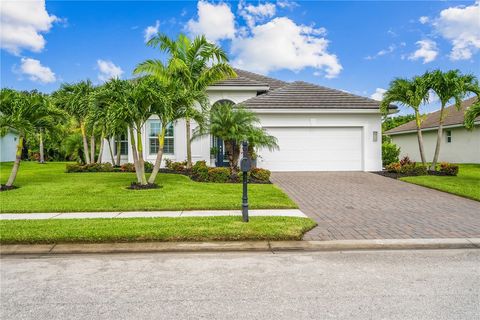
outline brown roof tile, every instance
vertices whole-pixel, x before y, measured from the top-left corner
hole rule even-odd
[[[237,77],[221,81],[212,86],[268,86],[270,90],[274,90],[286,85],[288,83],[280,80],[268,77],[262,75],[247,71],[239,69],[234,68],[235,72],[237,73]]]
[[[446,117],[444,121],[444,126],[449,126],[454,125],[463,124],[464,120],[464,113],[471,105],[477,101],[477,97],[473,97],[463,101],[460,110],[456,109],[455,105],[452,105],[445,108],[445,112],[447,113]],[[434,128],[438,127],[439,123],[440,115],[440,110],[427,114],[422,124],[422,129]],[[392,129],[385,132],[385,134],[392,134],[416,130],[415,119],[409,122]],[[476,120],[480,122],[480,117],[477,117]]]

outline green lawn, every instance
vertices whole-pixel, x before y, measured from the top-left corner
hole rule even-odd
[[[252,217],[249,223],[242,222],[240,217],[198,217],[194,218],[143,218],[121,219],[83,219],[61,220],[6,220],[0,221],[0,244],[12,244],[81,243],[118,242],[147,241],[209,241],[222,240],[226,241],[239,240],[301,240],[303,234],[314,227],[316,223],[308,218],[280,217]]]
[[[479,201],[480,201],[480,164],[459,164],[459,173],[457,177],[449,176],[422,176],[401,178],[401,180],[420,185],[439,190],[454,194]]]
[[[43,165],[33,162],[22,162],[20,168],[15,185],[21,188],[0,193],[0,213],[53,212],[111,211],[160,210],[231,209],[239,209],[241,204],[242,185],[238,184],[199,183],[191,180],[185,176],[174,174],[159,174],[156,181],[163,188],[146,190],[132,190],[126,189],[135,178],[135,173],[64,173],[66,163],[48,163]],[[249,185],[249,203],[251,209],[282,208],[297,208],[296,204],[275,185]],[[5,184],[13,163],[1,163],[0,168],[0,181]]]

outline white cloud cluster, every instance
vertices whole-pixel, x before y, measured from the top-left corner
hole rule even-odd
[[[415,60],[422,59],[424,64],[434,61],[438,55],[438,49],[435,41],[427,39],[426,39],[415,42],[417,43],[418,49],[407,58],[410,60]]]
[[[329,42],[325,37],[326,29],[299,24],[286,17],[275,17],[277,6],[281,8],[292,7],[297,4],[290,1],[279,1],[276,5],[272,3],[267,3],[255,5],[240,2],[238,8],[238,14],[246,21],[247,27],[235,28],[235,16],[227,4],[221,2],[217,4],[199,0],[197,7],[198,11],[198,20],[191,19],[187,25],[188,32],[193,35],[204,34],[210,41],[231,40],[231,52],[233,56],[232,63],[238,67],[261,73],[284,69],[298,71],[309,67],[314,69],[315,74],[322,74],[329,78],[336,77],[343,69],[336,55],[328,51]]]
[[[419,21],[421,24],[425,24],[429,22],[430,21],[429,17],[425,16],[421,16],[419,19]]]
[[[337,56],[328,52],[328,40],[320,36],[322,30],[297,24],[288,18],[284,17],[280,17],[272,20],[267,23],[255,26],[251,31],[251,36],[237,38],[232,44],[232,52],[235,56],[233,63],[239,67],[263,73],[267,73],[274,70],[287,69],[295,71],[299,71],[305,68],[310,67],[324,71],[327,78],[332,78],[337,76],[343,68],[338,60]]]
[[[98,79],[101,81],[107,81],[113,78],[119,78],[124,72],[120,67],[115,65],[112,61],[99,59],[97,61],[97,66],[99,70]]]
[[[383,88],[376,88],[375,92],[370,96],[370,98],[375,100],[380,101],[382,100],[384,95],[387,90]]]
[[[50,68],[45,66],[42,66],[39,60],[34,59],[30,58],[22,58],[20,67],[19,72],[28,76],[31,81],[43,83],[50,83],[56,81],[56,77],[54,72],[52,72]]]
[[[44,47],[46,42],[42,34],[49,31],[52,27],[52,23],[58,20],[57,16],[51,15],[47,12],[44,0],[22,1],[2,1],[0,7],[0,42],[2,48],[15,55],[19,55],[22,49],[27,49],[36,52],[40,52]]]
[[[436,30],[441,36],[450,41],[453,46],[449,57],[453,60],[461,60],[470,59],[474,53],[480,49],[480,1],[477,0],[472,6],[461,6],[448,8],[441,11],[439,17],[434,20],[433,25]]]
[[[155,25],[151,26],[148,26],[144,31],[144,41],[147,42],[155,35],[157,34],[159,30],[160,24],[159,20],[156,20]]]
[[[277,3],[277,6],[283,9],[284,8],[292,9],[300,5],[297,2],[288,0],[277,0],[276,5]]]
[[[235,34],[235,18],[228,4],[224,3],[220,3],[216,5],[205,1],[199,1],[197,5],[198,13],[198,20],[193,19],[189,20],[186,27],[189,33],[193,35],[205,35],[209,41],[215,41],[234,38]]]

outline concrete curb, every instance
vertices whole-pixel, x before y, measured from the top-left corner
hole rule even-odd
[[[480,238],[453,238],[449,239],[389,239],[355,240],[313,241],[244,241],[214,242],[153,242],[78,244],[22,245],[0,245],[0,255],[4,256],[11,255],[42,255],[65,254],[96,254],[119,253],[190,252],[227,252],[250,251],[276,252],[291,251],[344,251],[367,250],[422,250],[445,249],[480,249]]]

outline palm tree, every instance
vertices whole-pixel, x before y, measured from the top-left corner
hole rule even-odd
[[[480,116],[480,100],[478,100],[466,110],[464,123],[466,128],[470,130],[474,128],[475,123],[475,119]]]
[[[55,118],[56,114],[45,102],[45,97],[37,92],[20,92],[10,89],[1,89],[0,94],[0,132],[2,136],[10,130],[15,130],[18,134],[18,140],[15,161],[10,175],[5,185],[7,187],[12,187],[19,169],[24,142],[26,136],[38,131],[39,129],[48,130],[56,124]]]
[[[429,88],[433,90],[439,98],[441,105],[439,122],[435,152],[430,170],[435,170],[440,151],[441,143],[443,132],[443,124],[447,115],[445,111],[445,107],[452,99],[457,109],[460,110],[462,102],[468,94],[472,93],[480,97],[480,89],[477,77],[470,74],[463,74],[458,70],[452,70],[445,72],[436,69],[435,71],[427,73],[424,76],[429,84]]]
[[[257,153],[257,149],[262,148],[268,149],[270,151],[279,150],[278,142],[277,138],[271,135],[263,128],[253,127],[248,134],[247,138],[248,142],[248,158],[252,160],[256,159]],[[252,167],[256,167],[256,162],[252,162]]]
[[[424,119],[420,112],[420,106],[423,104],[428,102],[429,96],[429,88],[425,78],[416,76],[412,79],[396,78],[390,84],[389,88],[385,93],[381,105],[381,111],[387,115],[390,104],[395,103],[399,104],[408,108],[412,108],[414,112],[418,143],[421,160],[423,165],[426,165],[426,161],[421,126]]]
[[[191,120],[196,112],[198,115],[197,104],[202,108],[208,108],[208,99],[206,99],[206,91],[207,87],[219,81],[236,76],[235,72],[228,64],[228,59],[224,50],[219,46],[208,42],[205,36],[197,36],[192,42],[187,36],[180,34],[176,40],[172,40],[165,35],[158,34],[146,42],[148,46],[158,48],[162,51],[170,55],[168,63],[170,69],[174,71],[173,77],[178,81],[185,91],[191,94],[189,98],[184,100],[184,116],[186,123],[187,167],[191,168],[192,164],[191,145]],[[165,71],[166,67],[159,59],[147,60],[139,64],[134,71],[135,74],[143,73],[152,75],[158,78],[164,78],[171,75],[170,72]]]
[[[56,92],[52,96],[56,105],[67,112],[71,116],[76,119],[80,127],[82,136],[85,161],[87,164],[91,163],[91,155],[89,152],[86,127],[86,119],[91,107],[92,97],[95,89],[90,80],[86,80],[73,84],[62,84],[61,88]],[[94,145],[90,145],[94,152]]]

